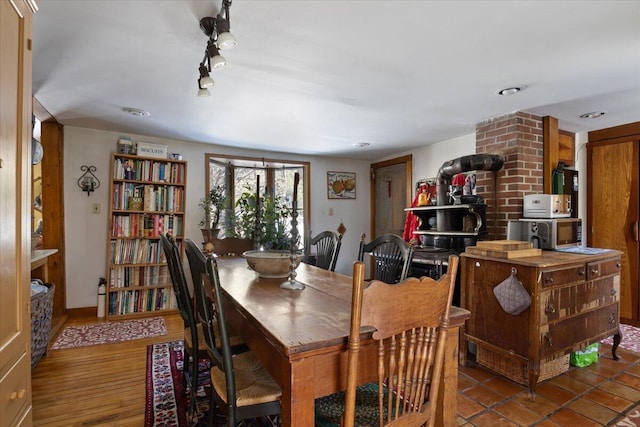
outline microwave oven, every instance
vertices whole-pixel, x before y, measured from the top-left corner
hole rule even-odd
[[[552,250],[576,246],[580,246],[582,242],[582,224],[581,219],[577,218],[530,219],[529,217],[515,221],[512,220],[508,222],[507,233],[507,238],[510,240],[529,241],[533,243],[534,247],[547,250]]]

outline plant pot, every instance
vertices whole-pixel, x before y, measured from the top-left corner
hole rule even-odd
[[[201,229],[202,234],[203,238],[203,243],[215,243],[213,242],[217,239],[220,229],[215,228],[217,229]]]

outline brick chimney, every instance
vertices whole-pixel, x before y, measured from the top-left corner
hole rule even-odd
[[[528,113],[516,112],[487,120],[476,124],[476,153],[499,154],[505,157],[504,167],[498,172],[478,171],[476,185],[477,193],[484,197],[488,206],[487,219],[487,240],[506,239],[507,221],[522,218],[522,204],[524,194],[543,193],[543,123],[542,118]]]

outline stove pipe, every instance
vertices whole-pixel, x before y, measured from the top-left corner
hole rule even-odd
[[[436,190],[438,205],[442,205],[453,204],[447,194],[453,176],[459,173],[481,170],[486,171],[498,171],[503,167],[504,159],[502,156],[493,154],[473,154],[446,161],[440,168],[438,172]],[[446,231],[450,230],[450,217],[445,210],[437,210],[437,231]]]

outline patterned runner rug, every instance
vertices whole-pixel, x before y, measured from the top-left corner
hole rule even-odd
[[[144,427],[169,427],[206,426],[209,398],[207,392],[210,382],[208,370],[209,360],[200,360],[200,376],[198,384],[196,412],[197,420],[192,423],[187,422],[188,396],[182,387],[183,363],[183,341],[173,341],[149,345],[147,351],[146,392],[145,409],[145,420]],[[251,427],[274,426],[268,418],[243,420],[238,426]],[[216,421],[214,427],[222,427],[226,425],[224,417],[220,416]]]
[[[115,343],[125,341],[145,338],[166,335],[167,333],[164,318],[160,317],[154,317],[122,321],[108,322],[76,326],[69,326],[64,329],[51,348],[53,350],[89,346],[100,344]]]
[[[620,344],[620,348],[635,352],[640,353],[640,328],[635,327],[625,324],[621,324],[620,326],[622,334],[622,339]],[[607,344],[613,345],[613,341],[612,336],[600,342]]]
[[[616,427],[640,427],[640,404],[636,404],[635,406],[630,409],[624,414],[619,418],[609,425],[611,426]]]

